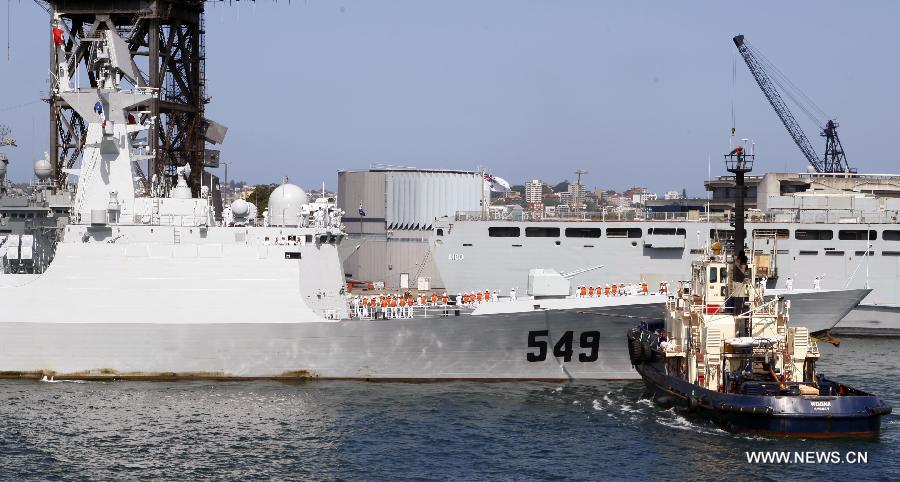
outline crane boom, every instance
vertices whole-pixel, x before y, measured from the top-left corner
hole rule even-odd
[[[823,127],[821,135],[826,138],[826,150],[824,159],[820,160],[813,146],[794,117],[759,58],[754,53],[745,41],[743,34],[733,37],[734,42],[755,80],[796,144],[815,171],[828,173],[839,172],[853,172],[847,163],[836,131],[837,123],[830,119]]]

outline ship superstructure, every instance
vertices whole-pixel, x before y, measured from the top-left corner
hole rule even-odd
[[[802,294],[814,307],[825,301],[833,290],[872,289],[862,304],[850,311],[838,327],[864,332],[900,333],[900,293],[895,289],[900,281],[895,265],[900,256],[900,200],[897,196],[900,177],[888,175],[840,174],[772,174],[757,179],[756,197],[748,200],[747,235],[756,244],[751,257],[760,279],[771,289],[783,290],[787,294],[802,289],[820,293],[818,301],[813,293]],[[454,291],[475,285],[504,292],[521,284],[535,258],[550,257],[553,269],[568,271],[591,265],[605,264],[606,269],[585,275],[581,282],[601,285],[622,280],[643,281],[655,286],[662,282],[676,282],[689,270],[692,259],[713,241],[727,242],[734,237],[733,216],[730,212],[646,212],[637,219],[620,219],[612,212],[582,213],[576,216],[544,216],[522,220],[521,214],[492,211],[458,213],[437,222],[431,241],[431,255],[446,289]],[[835,304],[825,312],[810,313],[794,300],[794,319],[814,330],[822,329],[816,322],[821,314],[841,311]],[[714,192],[711,203],[727,204],[733,201],[718,194],[733,191],[733,178],[722,178],[711,183]]]

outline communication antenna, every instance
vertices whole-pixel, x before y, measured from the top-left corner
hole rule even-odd
[[[582,188],[581,179],[582,175],[588,174],[588,171],[581,169],[574,171],[577,176],[575,196],[575,207],[576,211],[580,209],[581,199],[581,186]]]

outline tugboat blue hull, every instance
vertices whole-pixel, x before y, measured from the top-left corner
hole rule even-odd
[[[645,356],[634,366],[658,403],[670,406],[676,406],[713,421],[724,429],[731,432],[748,433],[780,437],[807,438],[876,438],[880,432],[881,416],[891,412],[891,407],[887,406],[876,396],[824,379],[819,382],[833,390],[836,394],[804,396],[800,395],[766,396],[725,393],[709,390],[668,374],[664,354],[655,350],[644,350]],[[633,334],[629,332],[629,344]]]

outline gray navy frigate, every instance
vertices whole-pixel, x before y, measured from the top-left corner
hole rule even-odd
[[[90,57],[96,89],[57,84],[58,94],[83,117],[88,128],[79,167],[66,172],[78,179],[68,225],[56,229],[59,239],[47,268],[31,273],[5,273],[0,278],[0,377],[112,378],[320,378],[402,380],[520,380],[614,379],[635,377],[620,339],[627,326],[657,310],[661,295],[641,295],[588,299],[572,297],[564,275],[547,271],[547,292],[540,289],[541,273],[533,273],[538,282],[530,297],[478,304],[447,301],[366,316],[346,292],[338,248],[344,236],[340,209],[310,203],[299,187],[285,183],[271,194],[267,225],[255,226],[252,206],[240,199],[231,204],[227,222],[217,223],[208,189],[193,193],[187,183],[189,167],[177,168],[177,184],[169,189],[156,185],[143,190],[135,175],[135,163],[143,158],[134,139],[147,133],[154,121],[142,112],[142,106],[159,95],[156,89],[138,86],[126,89],[121,79],[130,75],[129,61],[120,57],[122,40],[111,27],[93,36]]]

